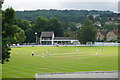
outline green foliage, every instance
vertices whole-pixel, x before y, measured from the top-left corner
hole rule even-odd
[[[2,53],[2,63],[4,63],[4,61],[10,61],[8,60],[10,56],[10,52],[8,51],[10,51],[10,47],[9,46],[11,42],[9,41],[12,36],[13,38],[14,33],[16,33],[16,32],[15,28],[17,28],[13,26],[13,22],[15,14],[15,11],[11,8],[7,8],[6,10],[2,12],[2,18],[3,16],[2,21],[2,28],[3,26],[2,31],[2,37],[3,35],[2,40],[2,48],[3,46]]]
[[[3,46],[2,53],[2,63],[6,62],[4,61],[9,61],[10,55],[10,50],[11,50],[9,46],[14,43],[22,43],[25,39],[25,32],[16,25],[14,24],[15,10],[14,12],[13,8],[8,8],[4,11],[2,11],[2,18],[3,16],[2,21],[2,48]]]
[[[116,17],[117,15],[118,14],[108,11],[104,11],[90,10],[92,11],[84,10],[56,10],[50,9],[52,10],[38,10],[24,11],[17,11],[16,14],[16,18],[27,20],[34,22],[35,19],[39,16],[41,16],[49,19],[54,17],[58,19],[62,22],[74,22],[78,23],[78,22],[82,23],[82,22],[86,17],[87,15],[91,15],[100,14],[100,17],[106,18],[109,17]]]
[[[26,38],[26,42],[35,42],[35,37],[36,39],[35,34],[36,31],[38,33],[37,36],[39,39],[41,32],[46,31],[53,31],[54,32],[56,36],[64,36],[62,28],[62,23],[56,18],[52,18],[48,19],[43,17],[38,16],[40,17],[36,18],[35,22],[31,24],[32,25],[28,27],[25,31],[27,37]]]
[[[64,30],[64,36],[67,37],[72,37],[76,39],[76,33],[74,31]]]
[[[26,42],[29,43],[35,42],[35,30],[34,32],[33,27],[28,28],[25,32],[26,32]]]
[[[75,31],[77,30],[76,23],[74,22],[62,22],[62,27],[64,30]]]
[[[119,41],[115,41],[118,43],[120,43],[120,40],[117,40]]]
[[[14,37],[16,39],[16,43],[22,44],[22,42],[24,42],[26,38],[24,30],[23,31],[20,27],[18,33],[15,34]]]
[[[33,30],[36,32],[41,33],[43,31],[54,31],[57,37],[58,36],[63,36],[62,30],[61,23],[58,19],[54,18],[49,19],[41,17],[38,17],[35,23],[35,25],[33,25]]]
[[[96,39],[97,30],[93,25],[91,20],[87,19],[86,20],[86,21],[84,25],[79,29],[81,30],[78,30],[78,34],[77,37],[79,41],[84,43],[89,42],[93,42],[94,43]]]
[[[91,15],[89,15],[88,18],[89,19],[93,22],[94,22],[94,17]]]
[[[56,18],[52,18],[49,20],[49,24],[50,24],[48,28],[48,31],[54,31],[55,35],[56,36],[61,37],[59,36],[63,36],[63,32],[61,22]]]
[[[21,29],[25,30],[29,28],[30,26],[30,22],[27,20],[15,19],[14,20],[14,24],[20,27]]]
[[[15,19],[14,22],[14,24],[20,27],[19,30],[19,33],[18,31],[19,34],[16,34],[16,36],[19,36],[19,38],[17,37],[18,38],[14,38],[16,39],[16,43],[20,43],[21,45],[21,41],[24,42],[34,42],[35,40],[34,41],[35,36],[34,38],[34,32],[36,31],[33,31],[33,25],[35,24],[30,25],[32,24],[27,20]],[[23,36],[24,35],[22,39],[24,40],[21,40],[20,37],[19,35],[22,34],[20,32],[22,32]],[[23,31],[23,30],[24,30],[25,31]],[[25,37],[25,35],[26,35],[26,36]],[[19,42],[19,40],[20,40],[20,41]],[[22,30],[22,31],[21,31],[21,30]]]
[[[105,24],[102,28],[102,29],[110,31],[108,30],[117,30],[118,29],[118,25],[114,24]]]
[[[18,18],[27,20],[34,21],[34,19],[35,19],[39,16],[41,16],[47,18],[51,18],[55,17],[61,21],[64,22],[78,22],[82,19],[86,17],[83,15],[86,15],[88,13],[84,14],[85,11],[71,10],[54,10],[50,9],[52,10],[42,10],[28,11],[17,11],[17,15],[15,16]]]
[[[50,21],[46,18],[42,17],[38,17],[36,20],[35,25],[33,25],[35,33],[36,32],[40,32],[46,30],[47,30],[48,25],[48,21]]]
[[[15,10],[14,12],[13,8],[7,8],[4,12],[3,10],[3,14],[2,18],[3,16],[3,21],[9,23],[7,24],[12,25],[14,20],[15,14]]]

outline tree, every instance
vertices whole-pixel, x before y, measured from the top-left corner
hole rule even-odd
[[[35,36],[34,36],[34,33],[35,31],[33,31],[33,26],[35,24],[31,25],[31,22],[27,20],[16,19],[14,20],[14,24],[20,27],[20,28],[24,30],[24,33],[26,35],[26,39],[25,39],[25,35],[23,39],[24,39],[23,42],[28,42],[28,43],[34,42],[35,41]],[[17,40],[17,38],[16,39]],[[35,30],[35,29],[34,30]],[[37,29],[36,29],[37,30]],[[17,34],[16,34],[17,35]],[[24,41],[25,40],[25,41]]]
[[[64,30],[64,36],[67,37],[71,37],[76,38],[76,33],[72,31],[66,30]]]
[[[8,8],[4,11],[2,11],[2,63],[3,65],[4,61],[9,61],[10,56],[10,52],[9,51],[11,50],[9,46],[10,42],[11,41],[9,41],[12,36],[13,38],[14,33],[16,33],[16,29],[15,31],[13,24],[15,14],[15,10],[14,12],[13,8]]]
[[[25,31],[27,29],[30,27],[30,24],[28,20],[15,19],[14,22],[14,24],[18,26]]]
[[[94,43],[96,39],[96,36],[97,30],[93,25],[92,21],[88,19],[86,19],[85,22],[85,24],[78,30],[77,35],[78,33],[77,37],[79,41],[85,44],[87,43],[85,42],[93,42]]]
[[[76,23],[74,22],[62,22],[62,29],[65,30],[76,31],[77,30]]]
[[[38,17],[36,20],[35,24],[32,25],[32,28],[35,34],[36,31],[38,34],[39,37],[41,35],[39,34],[43,31],[47,31],[48,27],[48,22],[50,21],[46,18],[42,17]]]
[[[49,19],[42,17],[38,17],[36,20],[35,24],[32,25],[32,28],[35,34],[35,32],[41,33],[43,31],[53,31],[54,32],[56,36],[63,36],[62,24],[57,18],[53,18]],[[38,36],[40,36],[39,33]]]
[[[2,2],[0,0],[0,51],[3,51],[2,50],[2,12],[1,8],[2,6]],[[3,52],[0,52],[0,62],[2,62],[2,55],[1,57],[2,53]]]
[[[14,36],[16,40],[16,43],[22,44],[22,42],[24,42],[26,38],[24,30],[23,31],[20,27],[18,33],[17,32]]]
[[[26,31],[26,42],[29,43],[35,42],[35,30],[34,32],[33,27],[29,27]]]
[[[93,22],[94,22],[94,17],[91,15],[89,15],[88,18],[89,19]]]
[[[25,40],[25,35],[24,30],[23,30],[16,25],[14,24],[15,14],[15,10],[14,12],[13,8],[8,8],[4,11],[2,11],[2,63],[3,65],[6,60],[8,62],[10,57],[10,53],[11,47],[10,49],[10,44],[14,43],[18,43],[16,42],[21,43]]]
[[[48,26],[48,21],[50,21],[46,18],[42,17],[38,17],[36,20],[34,27],[34,30],[38,32],[40,32],[46,30]]]
[[[49,21],[49,26],[47,30],[50,31],[54,31],[55,35],[55,36],[59,36],[59,37],[63,36],[62,24],[61,26],[62,23],[56,18],[51,18]]]
[[[110,31],[108,30],[117,30],[118,29],[118,25],[117,25],[113,23],[114,24],[104,24],[104,27],[103,25],[102,29]]]

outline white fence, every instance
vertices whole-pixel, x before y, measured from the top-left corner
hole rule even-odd
[[[109,42],[94,42],[96,43],[92,46],[119,46],[119,43]]]
[[[61,46],[119,46],[120,44],[120,43],[108,42],[95,42],[94,44],[88,43],[90,44],[85,44],[73,45],[58,45]],[[28,45],[24,44],[25,45],[14,45],[10,47],[19,47],[32,46],[56,46],[54,45],[41,45],[29,44],[30,45],[26,44]]]

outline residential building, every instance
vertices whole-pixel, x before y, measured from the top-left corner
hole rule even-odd
[[[95,22],[94,25],[96,25],[100,27],[102,26],[100,22]]]
[[[98,41],[102,41],[106,40],[106,36],[108,32],[109,31],[103,30],[100,31],[100,29],[97,33],[97,39]]]
[[[112,30],[114,31],[109,31],[106,36],[107,41],[116,41],[118,38],[118,31]]]
[[[78,28],[79,28],[83,25],[81,23],[77,23],[76,26]]]
[[[106,21],[105,24],[114,24],[114,22],[112,21]]]
[[[99,16],[101,15],[99,14],[94,14],[96,15],[92,15],[94,19]]]
[[[110,31],[102,30],[100,32],[100,29],[97,33],[97,40],[100,41],[117,41],[118,39],[118,37],[120,37],[118,34],[119,34],[118,31],[119,30],[114,30]]]

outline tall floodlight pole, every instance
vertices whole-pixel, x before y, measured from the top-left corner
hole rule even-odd
[[[37,32],[35,32],[36,38],[36,45],[37,43]]]

